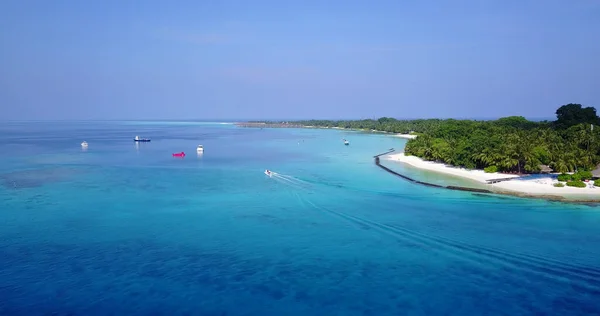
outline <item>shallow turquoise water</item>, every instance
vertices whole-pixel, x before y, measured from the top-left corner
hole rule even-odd
[[[393,147],[401,148],[405,141],[390,136],[329,130],[265,129],[240,129],[231,125],[158,122],[84,122],[76,123],[4,123],[0,130],[0,224],[0,314],[155,315],[422,315],[445,314],[529,315],[533,314],[588,315],[600,314],[600,207],[504,197],[494,197],[422,187],[398,179],[374,166],[372,156]],[[133,136],[151,137],[153,142],[134,145]],[[281,174],[270,179],[262,173],[267,168]],[[187,151],[184,159],[172,158],[171,152]],[[197,157],[194,147],[203,144],[206,152]],[[388,167],[405,171],[403,166],[384,161]],[[90,144],[86,152],[78,146],[84,139]],[[342,138],[350,140],[351,146],[343,146]]]

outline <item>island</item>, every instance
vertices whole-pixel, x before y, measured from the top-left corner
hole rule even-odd
[[[375,120],[313,120],[286,122],[264,122],[266,126],[297,127],[349,129],[370,132],[388,133],[407,139],[404,151],[387,155],[384,159],[400,162],[413,167],[470,179],[479,182],[494,192],[530,196],[563,198],[568,197],[581,200],[600,200],[600,130],[594,127],[600,124],[600,119],[594,107],[585,107],[580,104],[569,103],[556,109],[556,120],[532,121],[520,116],[513,116],[490,120],[438,119],[403,120],[386,117]]]

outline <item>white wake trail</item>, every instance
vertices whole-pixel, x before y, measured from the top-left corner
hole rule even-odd
[[[309,184],[292,176],[282,174],[274,172],[271,172],[271,178],[272,178],[283,184],[294,187],[300,189],[304,189],[304,190],[308,189]]]

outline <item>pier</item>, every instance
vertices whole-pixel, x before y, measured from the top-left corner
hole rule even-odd
[[[511,178],[503,178],[487,180],[487,184],[492,184],[501,182],[508,181],[515,179],[518,179],[514,177]]]
[[[374,160],[376,165],[389,173],[402,178],[413,183],[431,187],[439,188],[443,188],[451,190],[472,192],[481,193],[493,193],[492,191],[484,189],[473,188],[457,186],[445,186],[416,180],[407,176],[403,175],[384,166],[380,162],[380,156],[386,155],[390,153],[396,151],[392,148],[387,152],[374,156]]]
[[[389,154],[396,151],[395,150],[394,148],[390,148],[387,152],[380,154],[379,154],[373,157],[377,159],[378,157]]]

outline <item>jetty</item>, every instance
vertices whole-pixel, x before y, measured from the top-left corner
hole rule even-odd
[[[511,178],[502,178],[487,180],[487,184],[492,184],[507,181],[513,180],[518,178],[513,177]]]
[[[374,156],[374,157],[377,161],[378,157],[389,154],[396,151],[395,150],[394,148],[390,148],[388,151]]]
[[[386,155],[395,151],[393,148],[388,151],[384,153],[374,156],[374,160],[376,165],[389,173],[402,178],[413,183],[431,187],[439,188],[443,188],[451,190],[472,192],[493,194],[493,192],[489,190],[483,189],[465,187],[457,186],[445,186],[416,180],[405,175],[399,173],[388,168],[384,166],[380,163],[380,156]]]

